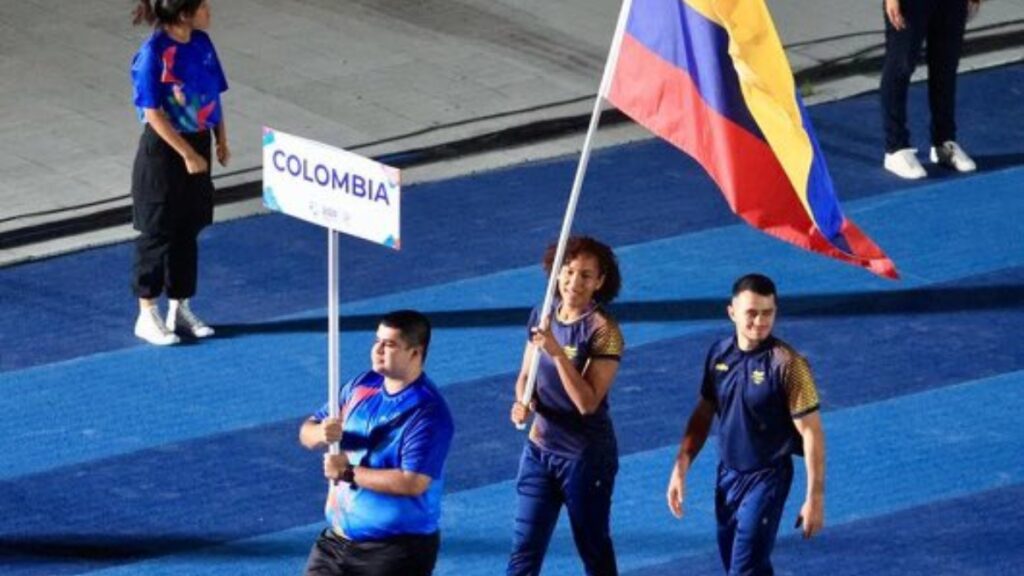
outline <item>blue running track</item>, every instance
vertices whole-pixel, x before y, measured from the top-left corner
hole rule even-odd
[[[614,244],[624,271],[624,290],[615,308],[629,345],[610,401],[623,455],[613,510],[613,531],[622,573],[630,575],[719,574],[711,497],[715,450],[710,442],[693,471],[684,521],[669,516],[663,490],[678,437],[697,395],[701,360],[710,341],[730,330],[723,312],[730,283],[740,274],[757,269],[777,278],[782,294],[779,334],[808,355],[820,384],[828,443],[827,531],[806,543],[791,528],[804,488],[800,469],[775,555],[778,574],[979,575],[1019,574],[1024,560],[1024,383],[1024,122],[1024,64],[961,76],[960,142],[978,159],[979,173],[962,176],[928,165],[931,178],[914,183],[901,182],[881,171],[879,114],[874,94],[812,108],[812,116],[847,212],[897,262],[904,279],[896,283],[788,246],[739,223],[697,165],[667,145],[654,140],[601,150],[592,160],[575,227]],[[201,291],[194,305],[219,328],[215,339],[164,350],[141,345],[131,334],[135,306],[128,287],[130,245],[122,244],[0,270],[0,575],[278,575],[299,573],[322,522],[323,483],[318,456],[298,447],[297,426],[326,397],[325,233],[315,227],[275,214],[211,226],[202,238]],[[347,377],[364,368],[377,315],[389,309],[412,306],[428,312],[437,328],[427,371],[441,384],[456,417],[457,432],[449,465],[439,575],[501,574],[510,543],[514,475],[523,438],[506,420],[528,311],[540,298],[545,279],[536,260],[558,231],[575,164],[574,156],[409,188],[403,198],[403,251],[396,253],[353,239],[342,240],[342,372]],[[564,521],[549,551],[545,575],[582,573]],[[926,96],[919,85],[912,90],[913,133],[926,147]]]

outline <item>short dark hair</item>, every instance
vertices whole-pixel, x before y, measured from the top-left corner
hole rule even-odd
[[[573,236],[568,239],[565,250],[563,266],[577,257],[583,254],[591,255],[597,260],[600,272],[604,278],[603,286],[594,293],[594,300],[603,304],[609,303],[617,297],[621,287],[621,276],[616,256],[609,246],[589,236]],[[547,249],[543,258],[544,270],[549,274],[551,273],[557,248],[557,243],[552,243]]]
[[[204,0],[138,0],[133,11],[133,24],[137,25],[145,22],[151,25],[167,25],[177,23],[182,16],[192,16],[197,12]]]
[[[743,276],[736,280],[732,288],[732,296],[734,297],[745,291],[750,291],[756,294],[767,297],[769,296],[777,298],[777,293],[775,284],[770,278],[762,274],[752,273]]]
[[[390,328],[396,329],[400,332],[402,340],[410,347],[423,347],[422,360],[425,364],[431,337],[431,325],[429,319],[423,314],[417,311],[407,309],[389,312],[382,317],[379,324]]]

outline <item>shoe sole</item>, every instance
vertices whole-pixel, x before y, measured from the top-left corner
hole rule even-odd
[[[935,153],[930,154],[930,159],[933,164],[947,168],[960,173],[969,173],[974,172],[978,169],[976,166],[966,169],[961,169],[958,167],[951,161],[938,158]]]
[[[885,170],[894,175],[903,179],[909,180],[913,180],[922,179],[927,177],[927,173],[916,175],[905,175],[895,171],[886,167]]]
[[[189,337],[197,339],[202,339],[210,337],[215,335],[215,331],[211,328],[209,333],[203,334],[201,335],[189,330],[183,329],[179,329],[168,324],[168,329],[175,334],[179,336]]]
[[[136,333],[135,336],[140,339],[152,345],[157,346],[169,346],[174,345],[180,343],[180,339],[176,338],[171,340],[165,341],[155,341]]]

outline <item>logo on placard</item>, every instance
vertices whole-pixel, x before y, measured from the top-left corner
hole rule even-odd
[[[265,186],[263,190],[263,200],[264,204],[268,209],[276,211],[280,211],[281,209],[279,204],[273,192],[273,188],[269,186]]]

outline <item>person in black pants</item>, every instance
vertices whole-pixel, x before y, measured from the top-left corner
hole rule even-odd
[[[916,149],[911,147],[906,115],[908,87],[923,44],[927,44],[928,85],[931,116],[931,161],[964,173],[976,170],[975,163],[956,142],[955,105],[957,71],[966,21],[978,10],[981,0],[885,0],[886,30],[886,50],[880,90],[885,141],[884,168],[902,178],[915,179],[926,177],[926,173],[916,156]]]
[[[213,188],[210,172],[212,133],[216,138],[216,157],[225,166],[230,156],[220,97],[228,86],[212,43],[205,31],[210,23],[209,0],[139,0],[134,11],[134,24],[145,22],[154,26],[153,34],[144,41],[132,62],[131,73],[135,105],[144,128],[134,162],[132,176],[133,222],[140,235],[136,240],[133,280],[133,290],[139,301],[140,312],[135,325],[135,335],[154,345],[168,345],[180,342],[176,332],[198,338],[209,337],[215,332],[192,312],[188,301],[196,292],[198,251],[197,238],[202,228],[212,222]],[[157,300],[165,292],[170,302],[166,323],[160,314]]]

